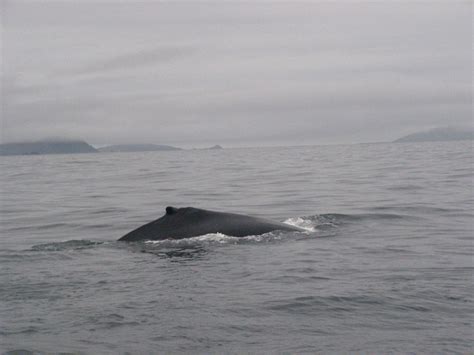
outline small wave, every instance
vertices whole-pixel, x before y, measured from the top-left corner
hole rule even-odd
[[[389,190],[396,191],[412,191],[419,190],[423,188],[424,187],[420,185],[406,184],[404,185],[397,185],[386,188]]]
[[[31,230],[35,231],[40,230],[46,230],[58,228],[66,228],[64,227],[75,228],[80,227],[80,224],[58,223],[48,223],[50,224],[34,225],[19,226],[15,227],[7,228],[6,231],[11,232],[27,231]]]
[[[110,314],[97,314],[89,317],[90,323],[94,325],[93,330],[100,329],[110,329],[123,326],[132,326],[140,324],[135,321],[131,320],[127,320],[125,316],[119,314],[114,313]]]
[[[293,217],[295,218],[290,218],[284,221],[283,223],[293,226],[301,228],[309,232],[315,232],[316,230],[316,226],[314,222],[315,221],[310,218],[298,217]]]
[[[407,215],[391,213],[370,213],[352,214],[348,214],[330,213],[328,214],[323,214],[318,216],[319,218],[328,220],[335,224],[339,224],[352,222],[356,222],[366,220],[383,220],[412,219],[416,217]]]
[[[94,210],[90,213],[95,215],[99,214],[110,214],[127,212],[127,210],[123,208],[113,207],[112,207],[101,208],[103,209]],[[96,198],[104,197],[106,196],[98,195],[94,195],[89,197]]]
[[[12,335],[27,334],[38,333],[39,331],[39,327],[29,325],[19,329],[7,331],[0,331],[0,335]]]
[[[359,307],[366,305],[369,305],[373,307],[379,307],[387,304],[389,300],[366,295],[344,296],[338,296],[334,295],[322,296],[310,295],[312,296],[301,296],[283,300],[277,300],[269,302],[265,305],[265,308],[274,311],[278,311],[296,313],[303,313],[305,314],[315,312],[330,311],[334,313],[343,312],[352,312]]]
[[[99,245],[106,244],[102,241],[82,240],[67,240],[69,241],[56,242],[41,244],[32,246],[30,250],[35,251],[55,251],[76,250],[93,248]]]
[[[40,355],[44,354],[40,352],[35,350],[19,349],[15,349],[13,350],[9,350],[1,354],[4,355]]]
[[[440,214],[449,213],[464,212],[464,209],[456,208],[449,208],[432,206],[428,206],[420,204],[418,205],[406,205],[384,206],[379,206],[371,208],[371,210],[376,211],[400,211],[406,214],[400,216],[407,217],[411,217],[414,215],[419,215],[420,213],[429,214],[435,214],[439,213]],[[385,213],[381,213],[382,216],[387,214]],[[411,215],[406,215],[407,212]],[[380,213],[376,213],[377,216]]]

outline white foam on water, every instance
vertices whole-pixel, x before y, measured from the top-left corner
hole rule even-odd
[[[190,238],[190,240],[201,241],[208,241],[212,242],[225,243],[238,241],[239,238],[231,236],[226,235],[221,233],[210,233],[204,235]]]
[[[204,235],[189,238],[177,239],[169,239],[153,241],[152,240],[144,242],[147,244],[157,244],[170,243],[176,245],[189,244],[195,242],[209,242],[225,244],[226,243],[233,243],[239,240],[239,238],[230,236],[220,233],[209,233]]]
[[[305,219],[300,217],[294,217],[286,220],[283,223],[300,228],[301,228],[309,232],[314,232],[316,231],[316,227],[315,222],[309,219]]]

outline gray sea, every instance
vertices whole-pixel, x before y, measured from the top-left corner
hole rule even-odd
[[[40,354],[61,353],[110,354],[186,353],[199,354],[284,353],[290,354],[335,353],[461,353],[473,353],[473,142],[459,142],[345,145],[130,153],[114,153],[9,157],[0,158],[1,211],[0,266],[0,354]],[[273,232],[265,235],[240,238],[213,234],[177,241],[131,243],[115,242],[125,233],[164,214],[165,206],[190,206],[270,218],[306,228],[304,233]]]

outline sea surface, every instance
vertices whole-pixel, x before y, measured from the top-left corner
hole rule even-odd
[[[473,350],[473,178],[473,142],[375,144],[155,152],[0,157],[1,216],[0,235],[0,354],[45,354],[56,353],[121,354],[176,353],[209,354],[273,353],[304,354],[382,353],[471,354]],[[306,228],[306,233],[273,233],[242,238],[213,234],[177,241],[127,243],[115,241],[130,230],[163,215],[167,205],[179,207],[190,206],[270,218]]]

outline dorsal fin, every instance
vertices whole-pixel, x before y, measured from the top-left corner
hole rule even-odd
[[[168,215],[172,215],[176,213],[177,213],[178,209],[174,207],[170,206],[166,207],[166,214]]]

